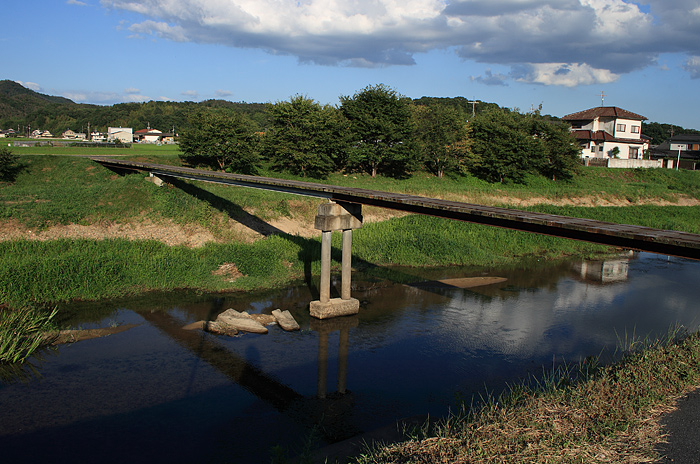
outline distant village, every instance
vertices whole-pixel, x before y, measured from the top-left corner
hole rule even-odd
[[[626,168],[649,167],[678,168],[694,170],[700,163],[700,135],[676,135],[655,146],[651,146],[651,139],[640,132],[646,117],[621,108],[610,106],[601,106],[563,116],[562,120],[568,123],[581,148],[581,157],[586,165]],[[170,144],[175,143],[175,135],[149,127],[133,132],[133,128],[109,127],[107,133],[96,132],[86,133],[68,130],[56,137],[48,131],[36,130],[31,132],[30,139],[60,139],[76,142],[111,143],[125,143]],[[0,137],[24,137],[11,129],[0,131]]]
[[[114,143],[139,143],[162,144],[170,144],[175,143],[173,132],[168,133],[153,129],[149,125],[146,129],[142,129],[134,132],[132,128],[114,127],[109,127],[107,133],[93,131],[88,134],[83,132],[75,132],[69,129],[57,136],[48,131],[37,129],[30,133],[29,138],[38,140],[57,139],[68,141],[79,142],[87,141],[99,143],[99,142]],[[0,130],[0,138],[7,137],[24,137],[12,129],[7,130]]]

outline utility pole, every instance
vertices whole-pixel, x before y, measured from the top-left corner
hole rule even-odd
[[[474,100],[470,101],[468,101],[466,102],[472,104],[472,117],[476,116],[475,115],[475,105],[477,102],[474,97]]]

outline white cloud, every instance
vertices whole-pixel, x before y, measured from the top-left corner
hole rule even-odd
[[[522,74],[515,78],[520,81],[548,85],[557,85],[571,87],[579,85],[587,85],[601,83],[610,83],[617,80],[620,76],[605,69],[596,69],[586,64],[576,63],[571,64],[563,63],[542,63],[525,65],[521,67]]]
[[[65,2],[69,5],[86,6],[87,6],[87,3],[77,0],[68,0]]]
[[[134,88],[126,88],[125,90],[124,88],[124,93],[129,94],[136,94],[140,93],[140,89]]]
[[[462,58],[484,63],[511,66],[520,80],[551,85],[573,85],[611,82],[621,74],[654,65],[660,53],[684,53],[690,56],[700,56],[700,0],[100,0],[103,7],[139,13],[144,19],[127,27],[134,37],[150,36],[174,41],[219,44],[235,47],[262,49],[274,54],[294,55],[303,63],[365,67],[415,64],[413,55],[435,49],[454,49]],[[477,77],[485,83],[498,81],[492,75]],[[522,66],[529,67],[530,71],[523,74]]]
[[[181,95],[186,96],[184,97],[189,97],[195,100],[199,99],[199,94],[197,91],[193,90],[187,90],[182,92],[181,91]]]
[[[494,86],[507,86],[508,76],[500,73],[493,74],[491,70],[487,69],[484,73],[484,75],[476,76],[477,77],[472,76],[471,79],[473,82],[477,82],[485,85]]]
[[[692,56],[685,62],[684,69],[690,73],[691,78],[696,79],[700,79],[700,56]]]
[[[218,98],[222,98],[231,97],[233,94],[233,92],[219,89],[220,90],[216,90],[215,95]]]
[[[17,83],[28,89],[32,90],[36,92],[41,92],[42,88],[39,84],[32,82],[14,81]]]

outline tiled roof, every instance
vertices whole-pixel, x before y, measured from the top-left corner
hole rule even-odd
[[[638,114],[616,107],[597,107],[567,115],[562,118],[564,120],[592,120],[598,117],[620,118],[636,120],[647,120],[647,118]]]
[[[604,131],[576,130],[574,130],[573,133],[575,137],[579,140],[591,140],[599,142],[602,141],[607,141],[611,142],[615,141],[624,143],[643,144],[647,140],[637,139],[617,138],[608,133]]]

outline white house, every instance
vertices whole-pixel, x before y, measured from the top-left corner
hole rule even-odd
[[[141,143],[156,143],[160,142],[163,136],[162,132],[156,129],[151,129],[150,126],[146,129],[136,131],[135,136],[135,141]]]
[[[562,119],[570,123],[573,131],[582,149],[582,158],[603,158],[642,159],[644,153],[649,147],[649,139],[641,134],[642,121],[648,118],[617,107],[598,107],[564,116]]]
[[[117,140],[123,143],[132,143],[134,139],[133,138],[133,128],[112,127],[108,127],[108,136],[107,141],[110,142]]]

